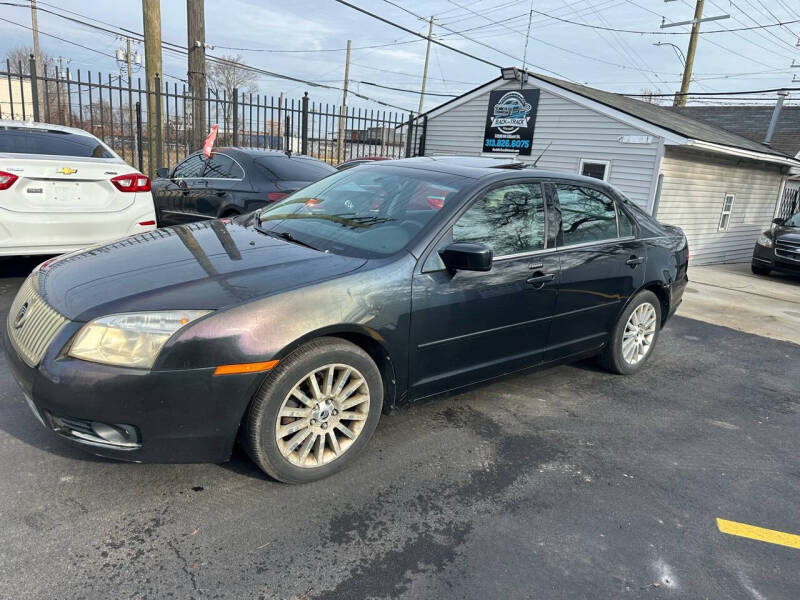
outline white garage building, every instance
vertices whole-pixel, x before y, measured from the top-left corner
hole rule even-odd
[[[539,90],[538,105],[531,114],[533,137],[530,155],[518,159],[537,163],[537,168],[596,176],[608,181],[661,221],[680,226],[688,237],[694,264],[748,261],[757,235],[769,225],[788,174],[800,167],[798,160],[762,144],[650,103],[541,75],[530,73],[522,90]],[[484,134],[490,115],[488,98],[493,90],[521,90],[520,81],[497,78],[426,113],[428,120],[424,143],[424,155],[484,155]]]

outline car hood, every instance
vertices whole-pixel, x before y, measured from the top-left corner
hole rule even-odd
[[[50,306],[71,320],[84,321],[103,315],[121,312],[175,309],[217,309],[292,288],[327,279],[355,270],[365,263],[364,259],[324,253],[263,234],[249,227],[217,220],[171,227],[129,237],[59,257],[40,266],[38,276],[39,292]]]
[[[778,240],[795,243],[800,243],[800,228],[779,226],[775,228],[773,235],[775,240]]]

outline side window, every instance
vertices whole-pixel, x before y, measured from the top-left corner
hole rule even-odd
[[[231,158],[224,154],[213,154],[210,159],[206,162],[203,176],[209,178],[241,179],[245,176],[242,168]]]
[[[194,178],[201,177],[205,164],[200,154],[195,154],[186,159],[176,167],[172,177],[176,178]]]
[[[516,184],[499,187],[489,191],[477,200],[473,204],[459,219],[453,227],[453,240],[484,243],[492,249],[495,257],[527,252],[543,249],[546,241],[544,203],[541,184]]]
[[[580,174],[584,176],[596,178],[604,181],[608,179],[609,163],[608,161],[595,160],[589,160],[581,159],[580,164]]]
[[[631,237],[635,235],[633,224],[630,218],[624,210],[617,204],[617,215],[618,221],[619,237]]]
[[[593,189],[574,185],[557,184],[556,188],[562,217],[563,246],[613,239],[618,238],[616,219],[615,204],[613,200],[601,192]]]
[[[729,224],[733,206],[734,200],[734,194],[726,194],[724,201],[719,223],[718,231],[727,231]]]

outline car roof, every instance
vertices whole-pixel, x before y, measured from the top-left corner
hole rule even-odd
[[[14,129],[52,131],[56,131],[91,137],[95,137],[90,133],[82,129],[60,125],[30,121],[13,120],[5,119],[0,119],[0,129],[5,128]]]
[[[358,168],[378,169],[391,166],[419,170],[431,171],[476,179],[491,179],[498,180],[519,178],[520,176],[533,178],[566,180],[612,190],[612,186],[600,179],[569,173],[536,169],[526,166],[512,169],[498,165],[494,166],[483,166],[475,160],[481,159],[496,160],[488,157],[459,157],[457,158],[471,159],[475,162],[452,160],[456,157],[416,157],[412,158],[384,161]]]
[[[323,161],[310,156],[300,154],[292,153],[288,156],[283,150],[266,149],[247,147],[241,147],[230,146],[214,148],[213,152],[229,153],[235,155],[242,156],[246,156],[250,158],[256,158],[260,156],[267,156],[277,158],[281,158],[289,160],[307,160],[327,164]]]

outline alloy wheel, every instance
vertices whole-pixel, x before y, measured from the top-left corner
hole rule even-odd
[[[298,381],[287,395],[278,413],[275,433],[277,445],[283,457],[294,465],[305,468],[316,468],[336,460],[354,444],[363,429],[369,413],[370,403],[369,387],[363,375],[354,367],[343,364],[327,364],[308,373]]]
[[[657,315],[655,307],[648,302],[644,302],[635,308],[627,320],[622,338],[622,358],[630,365],[636,365],[644,359],[651,349],[656,332],[656,325]]]

